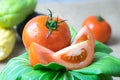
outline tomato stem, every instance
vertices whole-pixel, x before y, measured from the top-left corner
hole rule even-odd
[[[50,9],[47,10],[50,12],[49,17],[50,15],[50,20],[52,20],[52,13]]]
[[[58,18],[57,16],[57,20],[53,20],[53,16],[51,10],[49,9],[47,10],[51,13],[47,16],[49,17],[46,19],[46,26],[49,30],[49,31],[46,38],[48,39],[48,38],[52,31],[57,29],[58,25],[59,24],[67,20],[63,20],[59,22],[58,23]]]
[[[104,20],[101,16],[97,16],[97,20],[100,21],[104,21]]]
[[[52,30],[49,30],[49,31],[46,37],[48,40],[49,35],[51,34]]]

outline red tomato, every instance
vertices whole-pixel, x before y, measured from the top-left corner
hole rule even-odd
[[[111,35],[111,28],[109,24],[107,24],[109,23],[105,21],[102,17],[98,16],[91,16],[87,18],[83,21],[83,22],[82,26],[86,26],[84,25],[90,26],[88,27],[92,30],[93,36],[94,34],[95,39],[101,42],[105,43],[110,39]]]
[[[41,45],[54,51],[57,51],[69,45],[70,45],[71,36],[70,33],[68,25],[67,26],[66,22],[59,18],[53,17],[52,16],[52,20],[49,20],[50,18],[47,17],[49,16],[39,16],[35,17],[28,22],[25,27],[23,31],[22,39],[24,44],[27,49],[28,49],[31,43],[31,42],[35,42]],[[46,22],[47,20],[48,19],[48,22]]]
[[[69,70],[77,69],[82,68],[87,66],[92,62],[94,55],[94,39],[92,35],[92,33],[88,27],[87,26],[83,28],[82,28],[80,32],[78,34],[73,42],[73,44],[56,52],[54,52],[38,44],[34,43],[30,45],[29,51],[29,55],[30,61],[33,66],[36,64],[40,63],[41,64],[47,64],[51,62],[55,62],[64,66]]]

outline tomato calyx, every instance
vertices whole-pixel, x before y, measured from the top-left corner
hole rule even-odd
[[[100,16],[96,16],[98,21],[104,21],[104,19]]]
[[[53,16],[51,10],[49,8],[48,10],[50,13],[47,19],[46,20],[46,26],[49,30],[49,31],[46,38],[48,38],[52,31],[57,29],[58,25],[59,24],[67,20],[63,20],[59,22],[58,23],[58,18],[57,16],[57,20],[53,20]]]

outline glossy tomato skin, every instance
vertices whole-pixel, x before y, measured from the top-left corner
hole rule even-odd
[[[34,11],[33,13],[28,16],[27,17],[25,20],[16,26],[16,30],[18,34],[20,37],[21,39],[22,37],[22,32],[26,23],[31,19],[34,17],[42,15],[46,15],[45,14],[39,13]]]
[[[84,25],[90,26],[88,27],[92,30],[93,36],[94,34],[95,39],[101,42],[105,43],[110,39],[112,31],[111,32],[111,28],[109,24],[108,25],[108,21],[107,23],[104,19],[101,19],[101,17],[95,16],[91,16],[87,18],[86,18],[83,22],[82,26],[86,26]]]
[[[35,42],[51,50],[56,51],[57,51],[69,45],[70,43],[71,37],[69,29],[67,24],[65,23],[67,22],[63,22],[59,24],[58,23],[57,29],[52,31],[48,38],[47,37],[49,30],[46,26],[46,19],[49,17],[47,16],[38,16],[34,18],[29,21],[26,25],[23,31],[23,34],[22,39],[24,44],[27,49],[28,49],[31,43],[31,42]],[[55,17],[53,17],[53,20],[57,20],[57,18]],[[59,18],[58,21],[62,21],[63,20]]]
[[[47,64],[50,62],[53,62],[54,60],[51,55],[52,55],[56,52],[53,52],[53,51],[38,44],[34,42],[32,42],[29,48],[28,53],[29,51],[29,57],[30,63],[33,67],[34,66],[37,64],[41,64],[41,63],[46,65]]]

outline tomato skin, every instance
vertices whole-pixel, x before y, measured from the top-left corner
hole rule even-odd
[[[48,64],[50,62],[54,61],[54,60],[51,55],[52,55],[56,52],[53,52],[53,51],[38,44],[34,42],[32,42],[30,46],[28,52],[29,50],[29,59],[32,66],[33,66],[40,63],[44,64]]]
[[[70,45],[70,41],[71,37],[70,32],[68,26],[65,22],[63,22],[59,24],[58,25],[57,29],[52,31],[48,38],[47,37],[49,30],[46,26],[46,19],[49,17],[47,16],[38,16],[34,18],[29,21],[26,25],[23,31],[23,34],[22,39],[24,44],[27,49],[28,49],[31,43],[31,42],[35,42],[41,45],[54,51],[57,51],[69,45]],[[57,18],[55,17],[53,17],[53,20],[57,20]],[[63,20],[59,18],[58,19],[59,22]]]
[[[97,19],[102,17],[95,16],[91,16],[87,18],[83,21],[82,26],[82,27],[86,25],[91,29],[94,36],[96,40],[100,41],[101,42],[105,43],[110,39],[112,31],[111,30],[111,26],[108,24],[109,23],[104,20],[99,20]]]
[[[24,28],[26,23],[31,19],[34,17],[42,15],[46,15],[45,14],[39,13],[34,11],[33,13],[28,16],[27,17],[24,21],[17,25],[16,30],[18,34],[20,37],[21,39],[22,37],[22,32]]]

